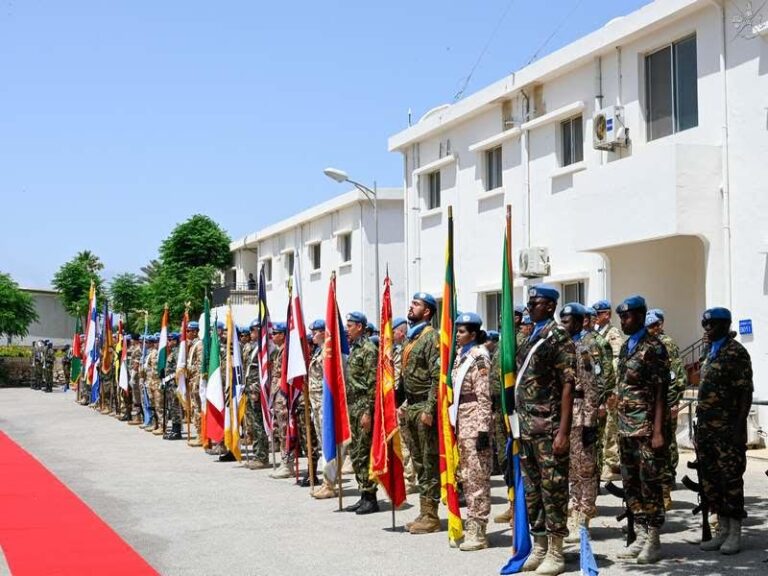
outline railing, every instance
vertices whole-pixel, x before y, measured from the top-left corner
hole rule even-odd
[[[212,296],[212,306],[221,306],[229,303],[234,305],[241,304],[257,304],[258,300],[258,294],[255,283],[228,283],[213,287]]]
[[[680,356],[687,374],[689,386],[697,387],[700,380],[700,359],[702,355],[704,347],[704,341],[703,338],[696,341],[681,351]]]

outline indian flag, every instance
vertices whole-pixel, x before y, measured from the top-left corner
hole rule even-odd
[[[188,389],[187,391],[186,377],[187,349],[187,336],[188,312],[185,311],[182,321],[178,352],[178,357],[176,374],[177,386],[177,394],[180,402],[185,409],[188,410],[187,399]]]
[[[169,313],[168,306],[166,303],[162,317],[160,337],[158,348],[158,353],[157,370],[158,374],[161,378],[165,376],[165,371],[167,363],[168,343],[168,321]]]

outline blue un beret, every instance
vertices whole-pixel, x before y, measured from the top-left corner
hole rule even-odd
[[[371,322],[368,322],[366,328],[373,331],[374,333],[378,333],[378,330],[375,324]]]
[[[179,341],[180,339],[180,334],[177,332],[173,332],[168,335],[168,338],[171,340]]]
[[[591,306],[596,312],[609,311],[611,310],[611,305],[610,301],[604,299],[596,302]]]
[[[255,319],[250,323],[249,328],[251,330],[260,328],[260,321],[257,319]]]
[[[732,317],[731,312],[727,308],[721,307],[714,307],[707,310],[703,313],[702,320],[706,321],[709,320],[724,320],[731,321]]]
[[[367,317],[363,313],[358,311],[354,311],[347,314],[346,318],[348,322],[349,321],[361,324],[367,326],[368,322],[367,321]]]
[[[437,308],[437,302],[435,298],[431,294],[424,292],[416,292],[411,299],[415,300],[419,300],[436,310]]]
[[[565,304],[560,312],[560,316],[576,315],[577,316],[587,316],[587,310],[585,306],[577,302],[573,302]]]
[[[275,333],[283,333],[283,334],[287,331],[287,327],[286,323],[282,322],[276,322],[272,324],[272,332]]]
[[[403,317],[398,317],[393,320],[392,328],[394,329],[404,324],[407,324],[407,320]]]
[[[514,314],[522,316],[525,312],[525,307],[520,305],[514,307]]]
[[[221,321],[217,321],[216,324],[217,331],[218,329],[222,329],[221,330],[225,329],[225,323]]]
[[[646,313],[645,322],[645,326],[648,327],[653,325],[661,321],[663,321],[663,317],[659,315],[656,310],[651,310]]]
[[[594,307],[586,307],[586,311],[587,315],[592,316],[596,316],[597,313]]]
[[[188,325],[188,330],[199,330],[199,323],[196,321],[190,321]]]
[[[314,331],[315,330],[320,330],[325,331],[326,327],[325,321],[322,319],[316,319],[309,325],[309,329]]]
[[[648,311],[653,313],[662,321],[664,321],[665,317],[665,313],[664,313],[663,309],[655,308]]]
[[[620,314],[626,312],[634,310],[643,309],[647,308],[646,302],[643,297],[638,295],[634,295],[627,298],[616,308],[616,312]]]
[[[495,330],[489,330],[487,333],[488,339],[493,342],[498,342],[500,337],[499,332]]]
[[[533,323],[529,315],[528,314],[524,314],[522,320],[522,324],[525,325],[532,325]]]
[[[549,285],[543,284],[538,284],[540,285],[532,286],[528,291],[528,298],[544,298],[556,302],[558,301],[560,295],[557,289]]]
[[[464,312],[457,316],[455,323],[457,325],[475,325],[482,326],[482,320],[479,315],[473,312]]]
[[[370,341],[377,346],[379,345],[380,341],[379,336],[377,335],[373,335],[370,337]]]

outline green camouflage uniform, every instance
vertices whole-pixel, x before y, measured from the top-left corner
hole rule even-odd
[[[439,334],[430,326],[425,326],[408,338],[402,353],[401,383],[406,401],[406,424],[411,443],[409,447],[417,479],[420,496],[438,502],[440,498],[440,482],[438,436],[436,416],[437,396],[437,388],[440,376],[440,363]],[[423,413],[433,416],[433,426],[427,426],[420,421]]]
[[[42,387],[44,379],[43,373],[44,353],[40,344],[36,343],[33,349],[33,359],[32,363],[33,369],[33,376],[32,389],[39,389]],[[88,399],[90,396],[90,389],[89,391]]]
[[[261,396],[260,381],[260,371],[258,359],[258,342],[247,342],[243,348],[243,362],[245,366],[245,387],[244,391],[247,400],[245,416],[245,428],[248,439],[252,443],[253,455],[254,460],[266,464],[269,460],[269,443],[268,436],[264,427],[260,400]]]
[[[200,338],[196,336],[189,344],[187,362],[187,384],[190,390],[192,419],[198,438],[200,438],[201,428],[201,419],[202,401],[200,397],[200,386],[203,355],[203,344]]]
[[[662,479],[665,466],[666,454],[663,450],[655,451],[651,444],[654,423],[655,401],[654,393],[657,387],[661,387],[661,393],[665,399],[670,381],[670,367],[666,349],[658,339],[646,333],[640,339],[630,354],[628,341],[623,344],[618,359],[618,395],[619,438],[623,486],[626,492],[627,504],[634,514],[637,523],[648,528],[660,528],[664,522],[664,509],[662,489]]]
[[[526,368],[519,376],[519,384],[515,386],[515,403],[519,419],[521,439],[521,459],[527,509],[532,534],[537,536],[549,535],[563,537],[568,535],[567,524],[569,454],[555,455],[552,447],[559,428],[562,410],[561,402],[563,389],[567,387],[575,388],[577,359],[575,346],[569,334],[551,318],[538,333],[525,342],[517,354],[518,370],[522,371],[524,362],[533,348],[543,341],[534,351]]]
[[[744,506],[743,477],[746,467],[746,448],[740,423],[734,421],[743,407],[737,404],[744,393],[752,394],[753,388],[751,359],[746,349],[729,336],[715,355],[709,358],[710,348],[705,349],[701,369],[701,380],[698,393],[696,441],[702,490],[710,506],[710,511],[726,518],[744,519],[747,515]]]
[[[684,394],[687,383],[687,374],[677,345],[668,335],[661,333],[658,338],[667,350],[671,368],[670,375],[671,381],[667,393],[667,406],[669,410],[665,432],[665,440],[668,447],[663,483],[672,490],[676,482],[676,472],[679,459],[679,454],[676,440],[677,428],[677,420],[673,419],[671,409],[677,406]]]
[[[169,350],[166,365],[165,374],[166,380],[169,376],[173,377],[165,382],[165,399],[168,412],[168,418],[174,426],[181,427],[182,418],[181,405],[178,398],[175,374],[177,369],[178,359],[178,345]]]
[[[406,486],[409,491],[417,488],[417,479],[412,457],[409,446],[413,445],[409,432],[406,414],[398,409],[398,423],[401,436],[401,448]],[[402,384],[401,378],[402,370],[402,360],[403,344],[394,344],[393,351],[394,377],[395,388],[398,392]]]
[[[53,376],[55,360],[55,354],[53,348],[49,346],[45,348],[44,357],[44,365],[43,378],[45,389],[51,392],[53,384]]]
[[[350,451],[350,456],[355,473],[360,493],[375,493],[377,489],[377,483],[369,479],[369,466],[372,436],[370,431],[365,431],[360,424],[361,417],[365,414],[370,415],[372,429],[377,371],[378,353],[376,346],[364,334],[350,345],[350,351],[348,359],[346,390],[352,437]]]

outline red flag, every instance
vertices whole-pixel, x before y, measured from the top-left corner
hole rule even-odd
[[[380,322],[379,360],[378,365],[370,464],[370,477],[378,481],[389,496],[395,509],[406,501],[406,493],[401,441],[396,409],[394,383],[394,342],[392,320],[392,308],[390,290],[390,277],[386,275]]]

